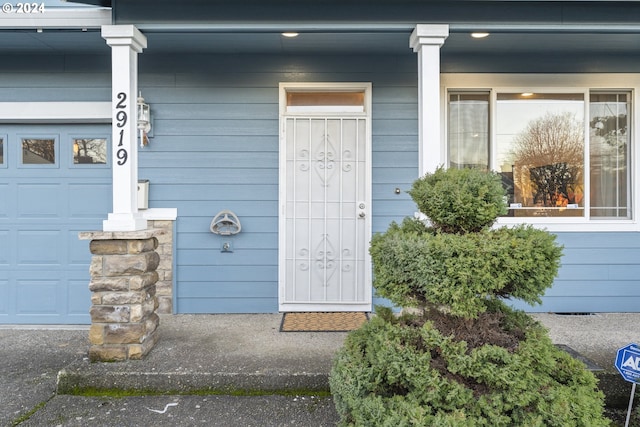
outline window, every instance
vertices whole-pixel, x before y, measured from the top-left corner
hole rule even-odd
[[[107,164],[107,138],[73,138],[72,142],[73,144],[73,164]]]
[[[590,220],[615,219],[631,219],[630,119],[629,121],[631,91],[579,90],[520,91],[495,89],[482,91],[466,90],[449,90],[448,95],[448,130],[447,147],[449,167],[470,167],[495,170],[500,173],[508,195],[509,217],[578,217]]]
[[[365,91],[339,91],[341,90],[327,91],[295,90],[288,90],[286,93],[286,112],[297,112],[364,112],[365,98]]]
[[[22,165],[52,165],[56,164],[56,148],[55,139],[26,138],[22,138]]]
[[[489,164],[489,93],[450,93],[449,98],[449,166],[454,167],[476,167],[488,170]]]
[[[5,138],[4,137],[0,137],[0,166],[4,165],[5,164],[4,157],[4,142]]]
[[[590,211],[591,217],[630,217],[630,183],[630,158],[629,154],[630,138],[628,119],[630,108],[629,99],[631,94],[625,93],[591,93],[590,98],[590,106],[589,127],[591,203]]]

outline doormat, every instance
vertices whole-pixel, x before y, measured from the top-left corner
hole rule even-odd
[[[283,316],[280,328],[280,332],[347,332],[357,329],[365,323],[368,319],[367,313],[361,312],[286,312]]]

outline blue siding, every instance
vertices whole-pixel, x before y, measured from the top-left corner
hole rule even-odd
[[[413,203],[405,192],[417,176],[417,80],[415,56],[409,50],[407,55],[388,57],[300,56],[196,56],[159,57],[150,54],[141,56],[141,89],[145,98],[152,106],[154,118],[154,135],[149,146],[140,152],[140,179],[150,179],[150,205],[154,207],[177,207],[179,214],[177,228],[176,311],[181,312],[276,312],[278,307],[278,213],[279,148],[278,84],[289,81],[369,81],[373,83],[373,230],[385,230],[390,221],[400,219],[414,210]],[[240,235],[225,238],[209,233],[209,224],[213,216],[222,209],[232,209],[243,223]],[[232,242],[233,253],[224,253],[220,251],[223,241]],[[401,188],[401,195],[395,194],[395,188]]]
[[[558,277],[551,288],[545,294],[542,305],[533,307],[518,302],[515,306],[529,311],[548,312],[640,312],[640,235],[634,232],[582,233],[566,233],[557,233],[557,243],[564,245],[564,254]]]
[[[150,145],[140,151],[140,179],[150,179],[150,206],[179,208],[176,229],[176,309],[180,312],[277,312],[278,212],[278,83],[290,81],[369,81],[373,83],[373,108],[372,221],[373,233],[385,231],[390,223],[412,215],[416,208],[406,192],[417,177],[417,63],[414,53],[396,56],[299,56],[237,55],[229,56],[177,55],[172,57],[149,54],[140,55],[141,91],[153,109],[154,127]],[[34,262],[53,262],[51,253],[24,249],[34,234],[30,231],[21,231],[22,246],[0,245],[0,296],[0,314],[26,307],[41,319],[61,319],[48,302],[55,300],[65,307],[68,321],[85,321],[88,304],[87,282],[88,244],[77,240],[77,232],[98,228],[110,209],[110,183],[107,175],[90,183],[94,189],[90,191],[75,181],[69,182],[65,192],[83,196],[69,199],[64,212],[74,225],[40,227],[41,236],[69,241],[65,270],[56,279],[33,268]],[[560,312],[640,311],[640,241],[637,233],[558,233],[558,241],[566,247],[559,276],[539,307],[519,306],[528,310]],[[9,56],[0,67],[0,97],[5,101],[105,101],[110,99],[109,56],[44,56],[36,63],[26,55]],[[19,259],[33,271],[24,280],[42,297],[12,302],[7,296],[15,273],[5,267]],[[220,209],[234,209],[242,222],[243,233],[225,239],[208,232],[211,219]],[[0,203],[0,221],[8,224],[19,208],[18,204]],[[16,181],[1,181],[0,192],[8,200],[18,200]],[[0,226],[0,242],[17,241],[17,228]],[[21,184],[29,185],[34,172],[29,167],[19,171]],[[45,207],[33,213],[34,206],[25,205],[22,214],[48,214]],[[231,241],[233,253],[219,252],[223,241]],[[62,171],[64,180],[73,177]]]

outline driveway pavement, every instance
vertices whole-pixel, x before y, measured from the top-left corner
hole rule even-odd
[[[4,427],[47,402],[55,395],[57,375],[60,370],[73,362],[81,361],[86,355],[88,350],[87,327],[80,330],[56,329],[42,330],[0,329],[0,375],[2,386],[0,390],[0,425]]]

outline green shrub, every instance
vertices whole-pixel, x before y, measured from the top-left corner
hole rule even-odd
[[[385,233],[374,236],[370,247],[376,292],[401,307],[419,307],[417,314],[396,316],[389,309],[379,308],[376,316],[360,329],[350,334],[335,359],[330,378],[331,391],[343,425],[368,426],[576,426],[593,427],[610,425],[603,415],[603,394],[596,389],[596,379],[583,365],[553,345],[545,329],[524,312],[511,310],[503,300],[516,297],[531,304],[540,303],[540,296],[551,286],[559,267],[562,250],[549,233],[526,226],[490,229],[496,218],[505,211],[503,191],[497,174],[471,170],[440,170],[417,181],[410,192],[420,209],[431,221],[430,227],[414,219],[405,219],[400,225],[393,223]]]
[[[418,221],[407,219],[402,225],[392,224],[387,232],[373,237],[370,250],[373,262],[374,284],[377,294],[388,299],[398,306],[419,307],[429,304],[447,305],[451,312],[460,316],[474,317],[485,309],[486,301],[493,298],[518,298],[532,304],[541,302],[540,297],[552,284],[558,270],[561,248],[555,245],[555,236],[528,226],[522,226],[464,234],[446,234],[422,226],[422,232]]]
[[[432,174],[428,174],[414,182],[413,186],[409,193],[421,212],[430,219],[434,227],[443,231],[455,233],[475,232],[491,226],[500,215],[505,215],[507,211],[505,194],[499,174],[473,169],[447,169],[439,168]]]
[[[610,425],[602,415],[602,394],[597,390],[595,377],[584,369],[583,365],[552,345],[543,327],[531,321],[515,350],[493,345],[485,345],[470,349],[465,342],[444,335],[429,321],[421,324],[415,316],[404,315],[398,318],[380,308],[377,316],[359,330],[350,334],[335,361],[330,383],[337,410],[342,416],[342,426],[492,426],[578,426],[593,427]],[[523,321],[504,318],[503,323]],[[512,312],[505,317],[520,316]]]

